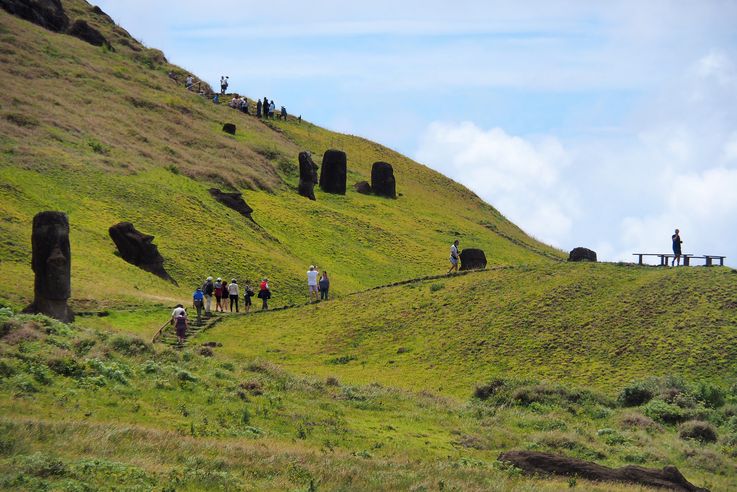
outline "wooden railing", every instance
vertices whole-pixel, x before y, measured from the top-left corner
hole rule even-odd
[[[167,322],[159,328],[152,338],[151,343],[156,343],[156,342],[163,334],[166,328],[166,327],[171,325],[171,320],[167,320]]]

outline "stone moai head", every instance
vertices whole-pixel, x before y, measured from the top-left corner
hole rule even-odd
[[[71,295],[71,256],[69,238],[69,222],[66,214],[62,212],[46,211],[37,214],[33,219],[32,242],[32,267],[35,274],[34,292],[37,299],[42,298],[52,300],[66,301]]]

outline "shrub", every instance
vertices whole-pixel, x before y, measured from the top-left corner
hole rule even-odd
[[[682,439],[693,439],[703,443],[716,442],[717,438],[717,434],[715,428],[710,423],[696,420],[693,420],[682,423],[679,427],[679,437]]]
[[[645,415],[660,423],[671,424],[676,424],[688,418],[687,413],[680,407],[658,399],[652,400],[646,405],[643,408]]]
[[[495,394],[506,386],[506,382],[501,379],[494,379],[485,385],[477,386],[474,392],[474,397],[482,400],[486,400]]]
[[[16,369],[14,367],[4,360],[0,360],[0,377],[6,378],[12,376],[16,373]]]
[[[77,355],[86,355],[96,343],[95,339],[87,338],[82,339],[78,340],[74,343],[74,350]]]
[[[430,285],[430,292],[436,292],[440,290],[444,287],[444,284],[442,283],[435,283]]]
[[[340,386],[339,380],[336,377],[330,376],[326,378],[326,385],[331,386]]]
[[[177,377],[180,381],[197,382],[198,378],[189,372],[185,370],[181,370],[177,373]]]
[[[726,397],[726,393],[724,390],[717,386],[707,382],[698,382],[693,390],[694,396],[706,406],[710,408],[718,408],[724,405]]]
[[[644,415],[637,413],[632,413],[623,415],[620,422],[625,429],[640,429],[650,431],[658,430],[660,426],[652,419]]]
[[[622,389],[618,397],[618,401],[625,407],[640,406],[650,401],[654,396],[654,391],[652,385],[642,381],[636,381]]]
[[[329,359],[327,362],[328,364],[341,365],[347,364],[352,361],[357,359],[356,358],[356,357],[352,355],[344,355],[346,356],[335,357],[337,358]]]
[[[152,351],[151,346],[138,336],[119,335],[114,337],[110,342],[111,347],[116,351],[125,355],[132,356],[148,353]]]
[[[77,378],[83,375],[84,371],[84,367],[71,357],[64,357],[50,360],[47,364],[50,369],[57,374],[67,377]]]
[[[31,475],[44,478],[53,477],[59,477],[64,476],[67,472],[66,465],[60,460],[52,457],[43,453],[36,453],[29,456],[23,457],[22,463],[22,467],[25,472]]]

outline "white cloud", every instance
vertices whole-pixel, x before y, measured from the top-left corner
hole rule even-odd
[[[507,134],[503,129],[495,128],[485,131],[470,122],[459,123],[435,122],[430,125],[421,139],[415,158],[446,174],[476,191],[480,196],[494,205],[511,220],[541,239],[559,245],[569,231],[576,214],[575,193],[559,183],[559,172],[569,164],[568,154],[557,139],[550,137],[542,137],[533,140]]]

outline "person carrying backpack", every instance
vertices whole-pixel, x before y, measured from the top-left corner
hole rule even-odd
[[[223,295],[223,286],[224,282],[222,282],[221,278],[217,278],[216,282],[214,284],[214,290],[216,301],[216,311],[224,312],[224,309],[222,301]]]
[[[181,347],[184,343],[186,338],[186,334],[188,327],[187,317],[185,312],[182,310],[174,319],[174,323],[176,334],[178,338],[178,342]]]
[[[245,284],[244,293],[244,299],[245,313],[249,314],[252,303],[252,298],[255,294],[253,290],[250,285],[250,282],[247,280]]]
[[[258,295],[259,298],[262,299],[262,310],[268,310],[268,300],[271,296],[270,288],[268,282],[268,278],[264,278],[260,284],[259,288],[260,288]]]
[[[204,301],[204,294],[202,288],[198,287],[193,295],[193,306],[197,312],[197,321],[198,325],[202,323],[202,313]]]
[[[229,295],[230,303],[230,312],[233,312],[233,306],[235,303],[236,312],[239,312],[238,306],[239,298],[239,287],[236,281],[236,279],[232,279],[231,283],[227,287],[227,291]]]

